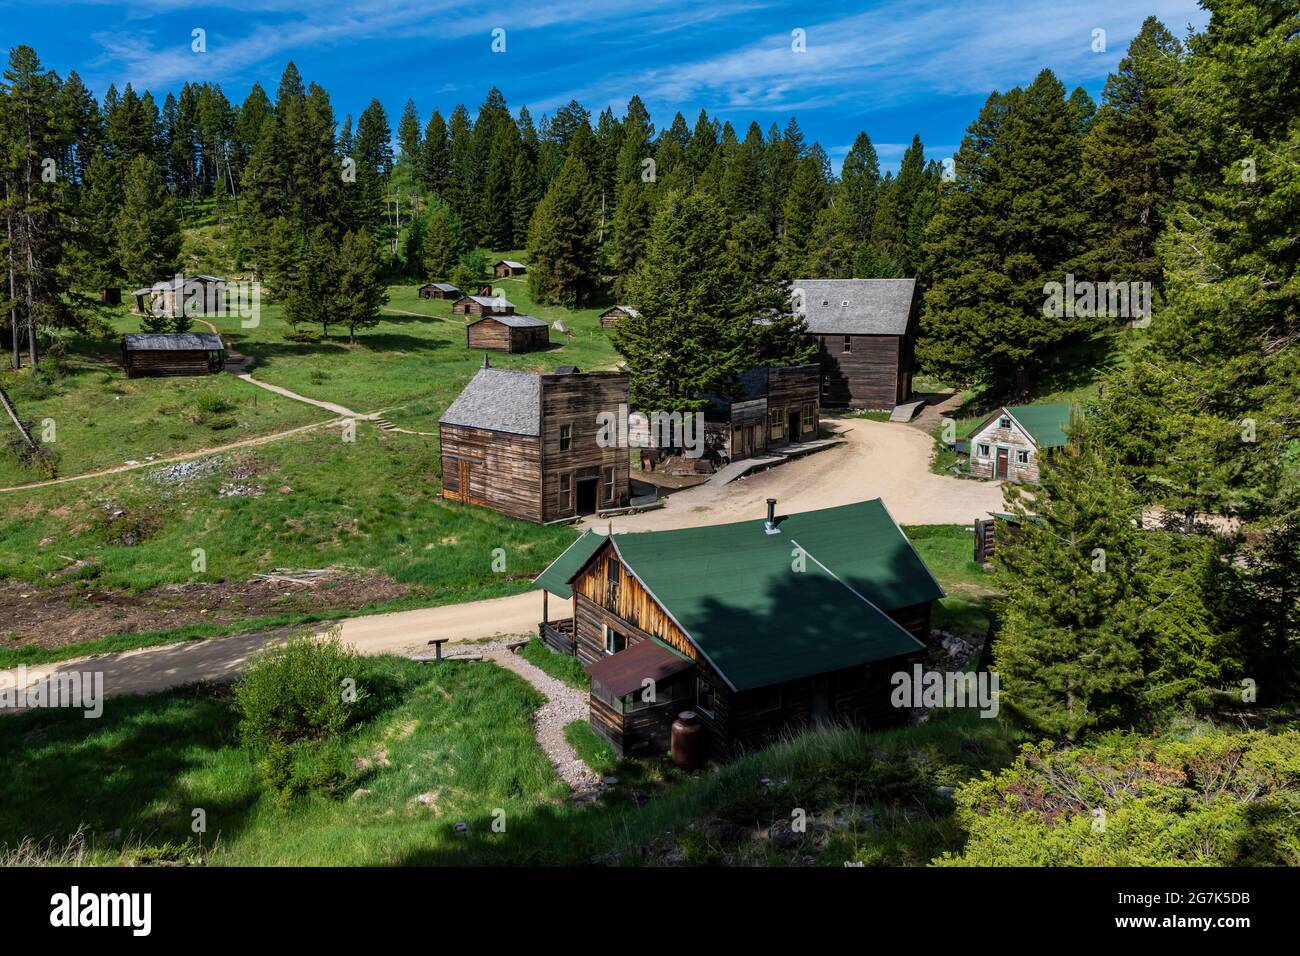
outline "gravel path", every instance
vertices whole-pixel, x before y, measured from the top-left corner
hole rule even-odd
[[[602,787],[601,777],[576,755],[564,736],[564,727],[574,720],[587,720],[589,703],[586,695],[562,681],[552,677],[522,657],[503,649],[484,651],[485,658],[521,676],[546,696],[547,702],[533,715],[534,729],[538,744],[554,765],[559,775],[577,795],[593,793]]]

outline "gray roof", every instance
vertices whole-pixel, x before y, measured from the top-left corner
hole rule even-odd
[[[455,425],[526,435],[540,435],[540,374],[482,367],[440,418],[440,424]]]
[[[123,347],[130,351],[224,351],[224,345],[219,335],[211,333],[130,333],[123,336]]]
[[[460,292],[459,288],[450,283],[442,282],[429,282],[420,288],[436,288],[442,291],[451,292]]]
[[[167,280],[160,280],[152,286],[134,290],[130,294],[134,296],[146,295],[156,291],[160,292],[174,289],[183,286],[188,286],[194,283],[205,284],[224,284],[226,280],[221,277],[202,274],[195,275],[185,275],[180,279],[173,277]]]
[[[461,298],[468,298],[485,307],[494,310],[498,308],[514,308],[513,304],[503,298],[499,298],[488,296],[468,295]]]
[[[904,335],[907,331],[915,288],[915,279],[797,279],[791,285],[796,310],[806,318],[808,332],[815,334],[864,334]]]
[[[506,260],[498,260],[494,265],[504,264],[513,269],[520,268],[526,268],[524,264],[520,262],[512,260]]]
[[[636,309],[627,305],[616,305],[606,310],[604,314],[617,310],[621,311],[632,317],[640,317],[640,312]]]
[[[531,316],[519,314],[490,314],[471,324],[476,324],[483,321],[495,321],[514,328],[546,327],[548,322]]]

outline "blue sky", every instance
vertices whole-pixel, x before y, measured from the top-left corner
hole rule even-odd
[[[661,129],[679,108],[692,126],[700,107],[736,125],[740,136],[753,118],[764,128],[796,114],[808,140],[821,142],[837,164],[859,130],[869,132],[886,168],[894,167],[914,132],[919,132],[931,157],[950,156],[989,92],[1029,82],[1041,67],[1051,67],[1069,88],[1081,85],[1096,97],[1146,15],[1155,14],[1179,37],[1209,20],[1194,0],[866,0],[816,3],[667,2],[663,0],[500,0],[490,3],[437,0],[235,0],[198,4],[180,0],[63,3],[40,0],[7,6],[0,28],[5,47],[27,42],[61,75],[74,67],[99,97],[111,82],[151,89],[159,99],[188,80],[220,82],[229,97],[240,101],[256,80],[272,94],[286,61],[293,58],[305,78],[329,89],[338,115],[358,114],[374,95],[384,103],[394,126],[407,97],[414,97],[423,122],[436,106],[446,114],[460,101],[475,112],[492,84],[501,88],[512,110],[526,104],[536,118],[575,97],[595,113],[608,104],[620,115],[630,95],[639,93]],[[207,53],[191,51],[193,29],[206,30]],[[505,53],[492,53],[492,29],[505,29]],[[792,30],[804,30],[806,51],[792,51]],[[1093,52],[1093,30],[1105,30],[1106,51]]]

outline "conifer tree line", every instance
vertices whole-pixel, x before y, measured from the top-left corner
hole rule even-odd
[[[799,275],[881,277],[911,275],[920,270],[920,239],[938,198],[941,166],[926,158],[919,137],[907,149],[898,175],[882,174],[870,137],[859,133],[837,178],[821,145],[807,142],[797,122],[738,130],[701,110],[692,127],[680,113],[660,131],[635,95],[620,118],[609,107],[596,116],[574,100],[535,122],[526,105],[513,112],[495,87],[473,114],[463,105],[425,115],[408,100],[394,130],[382,104],[375,99],[355,117],[337,115],[328,92],[288,63],[272,95],[256,83],[241,103],[231,101],[216,83],[188,83],[159,102],[151,92],[109,87],[100,102],[73,70],[65,80],[43,66],[30,46],[12,49],[4,86],[5,196],[15,286],[11,316],[34,357],[40,335],[91,320],[84,304],[101,290],[150,284],[181,266],[181,227],[203,202],[228,230],[228,259],[240,273],[256,274],[268,292],[286,301],[290,322],[317,325],[322,303],[344,294],[330,276],[347,266],[337,255],[346,236],[376,262],[370,271],[384,278],[452,281],[467,287],[486,277],[485,250],[527,249],[532,293],[541,301],[576,306],[626,295],[651,242],[656,214],[674,193],[710,195],[721,218],[716,241],[747,260],[742,273],[791,279]],[[44,182],[40,175],[45,157],[54,157],[57,175]]]

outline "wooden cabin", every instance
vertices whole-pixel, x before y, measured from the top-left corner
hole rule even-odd
[[[624,305],[617,305],[605,310],[599,317],[602,329],[613,329],[626,317],[639,317],[639,311],[630,306]]]
[[[792,294],[796,312],[803,316],[807,325],[805,340],[817,344],[822,372],[822,405],[891,410],[911,395],[915,340],[918,318],[914,279],[848,279],[826,280],[802,279],[793,282]]]
[[[495,278],[505,278],[521,276],[526,274],[526,268],[524,264],[516,261],[503,259],[494,263],[493,268],[493,274]]]
[[[224,367],[226,349],[219,335],[211,333],[133,333],[124,335],[122,346],[122,364],[128,378],[142,376],[169,376],[206,375],[221,371]]]
[[[706,394],[709,404],[705,412],[706,446],[706,464],[710,469],[793,443],[817,439],[820,425],[820,365],[812,364],[802,366],[756,367],[745,372],[725,390]]]
[[[592,678],[589,723],[620,754],[665,751],[673,720],[682,710],[694,710],[706,729],[711,757],[724,759],[769,742],[783,733],[834,722],[877,728],[901,721],[906,711],[891,706],[891,674],[907,669],[926,652],[933,602],[944,595],[941,588],[880,500],[779,517],[769,499],[769,518],[696,528],[605,536],[589,531],[556,559],[533,583],[545,594],[539,634],[551,648],[576,655]],[[569,618],[550,619],[550,594],[568,602]]]
[[[549,346],[549,330],[546,322],[531,316],[512,314],[490,314],[467,325],[467,346],[472,349],[503,351],[513,353],[535,351]]]
[[[1054,449],[1068,443],[1067,431],[1073,407],[1069,402],[1038,405],[1001,407],[976,428],[969,437],[969,471],[972,476],[1024,483],[1038,483],[1040,463],[1048,459]]]
[[[419,299],[450,299],[457,300],[462,297],[459,289],[450,283],[440,282],[430,282],[418,288]]]
[[[134,290],[131,294],[135,299],[137,311],[142,314],[163,315],[183,314],[188,315],[221,314],[225,311],[225,279],[209,275],[180,276],[170,280],[157,282],[152,286]]]
[[[597,416],[602,412],[616,413],[629,400],[629,375],[619,372],[547,374],[493,369],[484,365],[446,411],[439,424],[444,499],[482,505],[520,519],[543,523],[573,520],[582,515],[627,507],[630,498],[629,457],[626,446],[601,447]]]
[[[1005,546],[1020,536],[1023,528],[1023,518],[1018,515],[990,512],[991,517],[974,521],[974,549],[973,558],[976,563],[983,564],[995,556],[1000,546],[999,541]]]
[[[503,297],[497,296],[473,295],[475,296],[462,296],[454,302],[452,308],[453,314],[481,317],[488,315],[509,315],[514,313],[515,306]]]

